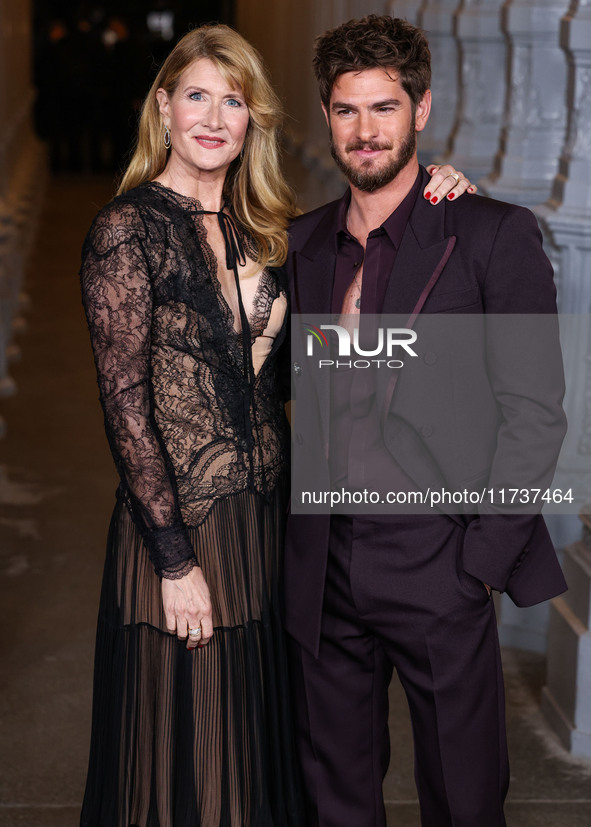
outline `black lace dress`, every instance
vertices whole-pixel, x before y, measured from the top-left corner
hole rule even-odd
[[[216,272],[216,259],[208,245],[199,202],[151,182],[118,197],[99,213],[84,244],[81,277],[83,297],[94,351],[107,434],[121,480],[110,529],[98,622],[90,764],[81,822],[84,827],[297,827],[301,826],[278,591],[286,498],[288,433],[279,386],[279,358],[285,338],[287,298],[281,270],[268,269],[250,278],[238,319],[230,309]],[[192,651],[166,631],[159,577],[180,577],[199,562],[212,594],[214,637],[206,647]]]

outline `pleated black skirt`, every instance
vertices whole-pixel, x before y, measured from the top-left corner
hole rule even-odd
[[[123,503],[117,503],[111,523],[99,613],[95,662],[93,714],[89,769],[80,827],[303,827],[299,777],[294,752],[285,650],[279,596],[280,556],[283,540],[285,498],[278,490],[270,502],[254,492],[242,492],[216,502],[203,524],[189,531],[212,595],[215,636],[205,648],[192,651],[166,631],[158,578],[154,573],[144,545]]]

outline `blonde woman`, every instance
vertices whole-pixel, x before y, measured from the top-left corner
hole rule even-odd
[[[109,442],[121,479],[109,536],[97,640],[91,758],[81,825],[184,827],[196,825],[301,825],[292,752],[278,595],[278,553],[286,504],[288,443],[277,356],[285,337],[287,301],[280,265],[287,254],[287,222],[296,213],[293,198],[278,168],[277,135],[280,108],[257,53],[241,36],[223,25],[194,29],[180,41],[162,67],[144,103],[136,151],[122,182],[119,195],[98,214],[84,245],[81,279]]]
[[[109,442],[121,479],[110,528],[97,634],[91,755],[81,827],[299,827],[303,824],[293,751],[279,599],[280,557],[286,501],[288,434],[281,391],[280,356],[286,338],[287,294],[281,268],[287,253],[287,225],[297,210],[279,169],[277,141],[280,108],[256,50],[227,26],[213,25],[193,30],[178,43],[161,69],[144,103],[136,149],[116,198],[97,215],[84,245],[81,281]]]

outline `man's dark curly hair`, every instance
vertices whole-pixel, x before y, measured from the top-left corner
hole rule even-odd
[[[353,19],[316,38],[313,64],[322,102],[328,108],[332,89],[339,76],[344,73],[374,68],[393,69],[398,73],[403,88],[409,96],[414,110],[430,86],[431,77],[430,52],[428,43],[422,31],[406,21],[386,15],[372,14],[360,19]]]

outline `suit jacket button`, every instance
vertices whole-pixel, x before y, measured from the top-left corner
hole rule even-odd
[[[437,361],[437,355],[435,352],[431,351],[427,351],[424,355],[424,362],[428,365],[432,365],[436,363]]]
[[[293,370],[295,374],[299,376],[302,372],[302,368],[300,364],[298,362],[294,362],[293,365]]]
[[[430,437],[433,433],[433,427],[429,425],[425,425],[421,427],[421,434],[425,437]]]

